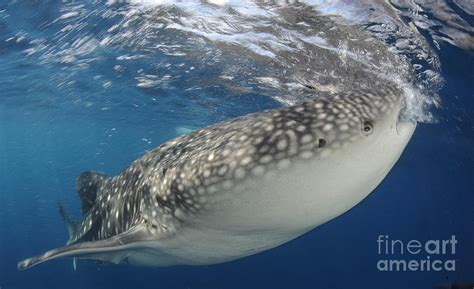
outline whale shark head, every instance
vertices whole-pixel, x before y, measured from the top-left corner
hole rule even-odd
[[[374,90],[353,91],[346,95],[342,94],[335,96],[331,102],[325,103],[321,109],[315,113],[322,121],[319,125],[320,132],[327,138],[327,143],[332,143],[323,154],[330,155],[332,150],[342,152],[346,152],[352,154],[355,161],[359,156],[363,158],[364,162],[375,170],[387,166],[391,166],[403,150],[411,137],[417,123],[403,117],[403,113],[406,108],[405,96],[402,91],[388,86],[382,89]],[[352,158],[348,157],[344,162],[349,163]],[[376,161],[378,165],[372,165],[371,159]],[[322,105],[316,102],[317,107]]]
[[[339,158],[345,158],[344,162],[349,165],[353,162],[359,167],[358,172],[365,169],[371,171],[369,175],[377,175],[377,171],[386,173],[394,164],[406,146],[414,131],[416,123],[402,116],[406,107],[406,101],[403,92],[394,88],[387,87],[379,90],[353,92],[350,97],[333,102],[332,108],[327,110],[333,113],[327,117],[333,119],[332,129],[327,132],[332,140],[334,149],[340,153],[333,155],[335,161]],[[343,116],[334,106],[339,107],[344,111]],[[330,126],[331,121],[322,126]],[[331,148],[327,147],[330,151],[325,153],[330,154]],[[344,130],[351,131],[345,134]],[[338,119],[345,119],[339,122]]]
[[[316,101],[314,105],[317,108],[314,114],[318,120],[314,125],[324,135],[337,146],[347,144],[355,144],[359,142],[373,142],[382,146],[388,145],[377,142],[380,136],[387,138],[393,137],[397,139],[403,139],[410,138],[416,123],[402,117],[406,105],[405,96],[402,91],[392,87],[385,87],[372,90],[357,90],[346,93],[336,95],[330,100]],[[393,143],[398,144],[398,140]]]
[[[278,183],[270,189],[297,192],[302,191],[300,197],[309,200],[302,206],[295,206],[292,210],[299,210],[293,220],[287,219],[291,222],[305,224],[306,228],[310,229],[331,219],[345,212],[354,206],[367,196],[383,180],[400,156],[411,138],[417,123],[403,117],[406,106],[405,94],[399,89],[387,86],[376,90],[366,90],[352,91],[345,94],[339,94],[329,100],[316,101],[310,104],[316,108],[311,113],[316,119],[312,123],[314,134],[318,139],[319,149],[315,152],[316,156],[298,169],[294,169],[291,178],[282,183]],[[285,199],[288,209],[295,196]],[[311,154],[304,155],[304,148],[300,154],[308,158]],[[305,135],[299,139],[304,140]],[[291,161],[298,162],[296,158]],[[307,190],[308,186],[313,189]],[[289,227],[294,225],[290,222]]]

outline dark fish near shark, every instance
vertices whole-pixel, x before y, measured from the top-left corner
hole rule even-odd
[[[83,222],[73,222],[63,210],[60,211],[69,226],[70,238],[66,246],[20,262],[17,268],[24,269],[45,261],[61,257],[96,260],[105,262],[152,266],[199,265],[222,263],[268,250],[288,241],[344,213],[365,198],[383,179],[396,162],[412,135],[416,123],[400,119],[400,113],[404,106],[404,97],[401,90],[387,87],[379,90],[361,90],[338,94],[329,99],[318,99],[288,107],[260,112],[215,124],[179,137],[148,152],[115,177],[93,172],[82,173],[77,180],[77,188],[82,204]]]

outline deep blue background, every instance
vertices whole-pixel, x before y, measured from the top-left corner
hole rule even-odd
[[[26,271],[16,271],[16,265],[21,259],[64,244],[67,239],[66,229],[57,212],[57,201],[63,202],[68,209],[78,217],[79,201],[74,192],[74,180],[81,171],[93,169],[114,175],[145,151],[179,134],[175,127],[196,128],[229,117],[276,106],[275,101],[253,95],[243,95],[237,99],[211,100],[213,114],[206,107],[188,100],[174,101],[173,95],[168,95],[165,102],[156,107],[148,106],[145,111],[133,108],[124,102],[124,109],[100,113],[38,102],[31,104],[23,98],[22,89],[28,90],[28,83],[13,87],[9,85],[32,71],[30,67],[13,67],[14,50],[4,44],[0,48],[0,67],[12,73],[11,80],[3,74],[0,107],[0,285],[2,289],[69,288],[289,288],[431,288],[436,284],[474,281],[474,93],[474,54],[444,45],[439,52],[446,86],[441,91],[442,107],[433,111],[439,123],[419,125],[411,142],[397,164],[385,180],[367,199],[345,214],[296,240],[262,254],[225,264],[201,267],[141,268],[122,266],[97,266],[93,263],[81,262],[77,272],[73,271],[71,260],[63,259],[46,263]],[[394,239],[409,240],[447,239],[457,235],[456,272],[378,272],[375,263],[381,258],[377,253],[377,235],[388,235]],[[42,82],[39,74],[28,79]],[[50,91],[38,91],[38,99]]]

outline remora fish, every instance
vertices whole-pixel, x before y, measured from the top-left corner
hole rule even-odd
[[[404,104],[403,94],[398,89],[387,88],[378,90],[355,91],[339,94],[330,99],[319,99],[284,108],[259,112],[216,124],[179,137],[154,149],[135,161],[119,175],[111,178],[99,173],[87,172],[80,175],[77,182],[78,192],[81,198],[84,217],[82,223],[74,223],[62,212],[70,228],[70,240],[66,246],[20,262],[17,268],[24,269],[45,261],[60,257],[70,257],[147,266],[200,265],[221,263],[244,257],[276,247],[344,213],[365,198],[383,179],[395,163],[410,139],[415,128],[415,123],[398,119]]]

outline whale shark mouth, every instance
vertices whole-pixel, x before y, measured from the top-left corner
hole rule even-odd
[[[413,131],[416,126],[417,122],[410,117],[410,108],[405,98],[402,98],[401,102],[400,103],[400,107],[396,122],[396,130],[398,135],[401,135],[407,132]]]
[[[410,120],[399,120],[397,123],[396,128],[397,134],[400,136],[404,135],[408,133],[412,133],[415,128],[416,128],[417,124],[417,122]]]

